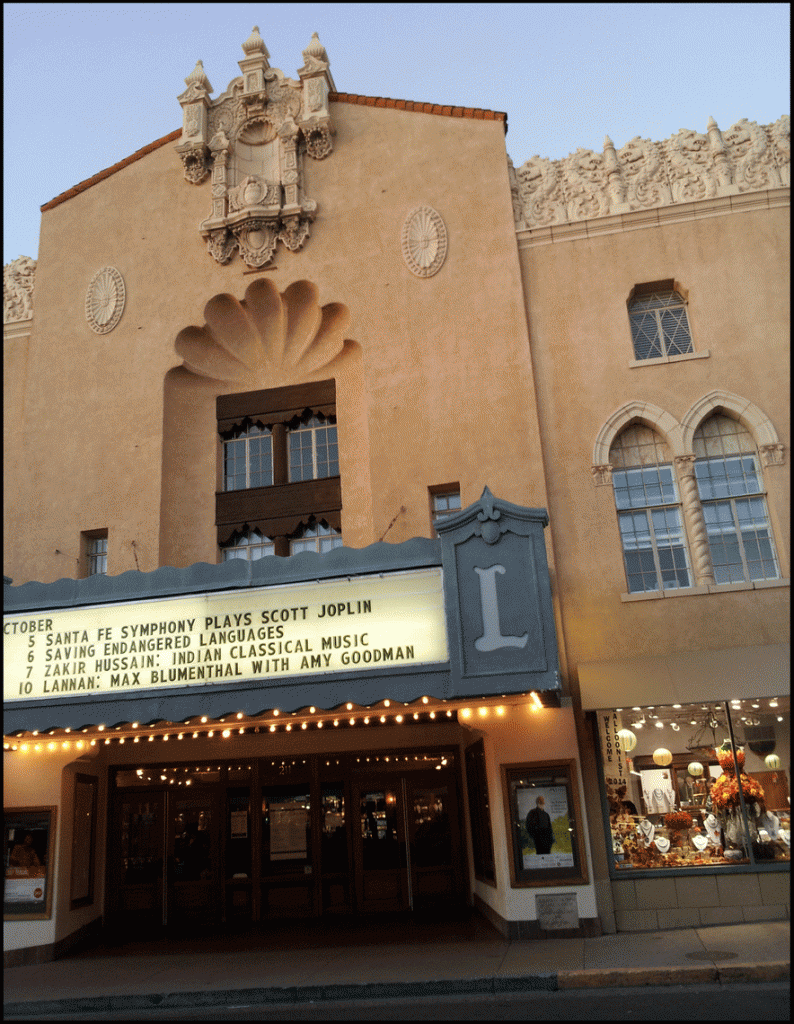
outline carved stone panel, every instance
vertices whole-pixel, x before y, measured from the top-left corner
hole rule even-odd
[[[33,314],[33,298],[36,261],[26,256],[21,256],[4,267],[4,323],[11,323],[29,320]]]
[[[401,246],[404,259],[411,272],[420,277],[430,277],[437,273],[443,264],[447,253],[447,234],[445,225],[440,215],[430,207],[420,206],[410,212],[404,222],[401,235]]]
[[[126,296],[124,282],[119,271],[112,267],[104,267],[95,274],[87,290],[85,304],[86,318],[92,330],[99,334],[106,334],[113,330],[122,316]]]
[[[304,66],[297,72],[301,81],[293,81],[268,64],[269,54],[256,26],[242,47],[246,57],[238,63],[242,72],[214,102],[208,95],[212,90],[200,63],[186,80],[187,90],[178,98],[184,109],[184,127],[181,141],[176,149],[184,163],[186,180],[199,185],[211,176],[211,214],[199,227],[211,257],[227,264],[237,251],[248,266],[258,268],[270,263],[280,240],[290,251],[300,250],[306,239],[318,205],[303,194],[303,157],[320,160],[332,153],[333,126],[327,104],[328,93],[335,91],[326,51],[315,34],[304,54]]]
[[[786,186],[790,179],[790,122],[787,114],[771,125],[764,126],[742,119],[723,134],[711,117],[704,134],[685,128],[661,143],[635,137],[617,151],[608,136],[605,140],[603,155],[581,148],[563,160],[552,161],[535,156],[516,169],[509,166],[516,230],[522,230],[592,219],[647,208],[659,207]]]

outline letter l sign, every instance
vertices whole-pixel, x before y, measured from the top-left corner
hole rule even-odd
[[[480,579],[480,591],[482,615],[484,627],[484,634],[475,641],[475,648],[482,652],[489,652],[504,647],[514,647],[523,648],[528,643],[528,632],[521,636],[505,636],[501,634],[496,586],[496,573],[503,574],[507,572],[502,564],[496,564],[486,569],[473,567]]]

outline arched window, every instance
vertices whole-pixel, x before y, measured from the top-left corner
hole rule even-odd
[[[779,570],[772,538],[756,446],[750,434],[739,421],[716,413],[703,422],[694,433],[695,473],[704,516],[716,583],[747,582],[754,580],[779,578]]]
[[[273,455],[272,430],[268,427],[249,423],[234,430],[223,442],[224,492],[273,485]]]
[[[682,588],[692,586],[675,477],[668,448],[663,439],[651,429],[640,424],[632,424],[620,433],[610,448],[610,464],[628,587],[630,593]]]
[[[289,425],[288,431],[289,477],[290,482],[339,476],[339,464],[336,420],[334,416],[327,417],[315,414]]]
[[[265,536],[257,528],[234,536],[230,542],[222,547],[223,561],[238,559],[256,560],[269,556],[275,556],[275,545],[272,539]]]
[[[635,359],[640,360],[682,355],[693,351],[685,300],[679,292],[674,289],[672,280],[634,287],[628,307]]]
[[[324,523],[313,523],[301,529],[290,540],[290,555],[305,551],[311,551],[325,553],[343,544],[341,533]]]

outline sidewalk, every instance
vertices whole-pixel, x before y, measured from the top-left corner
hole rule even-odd
[[[311,939],[276,946],[273,939],[229,936],[224,941],[160,940],[114,948],[102,947],[42,965],[8,968],[4,970],[4,1017],[253,1003],[271,1003],[469,993],[638,985],[672,985],[713,982],[723,983],[788,979],[790,970],[789,921],[759,922],[648,933],[624,933],[600,937],[509,941],[483,922],[467,929],[429,929],[423,933],[383,935],[364,934],[351,943],[349,934],[341,933],[339,943],[311,944]]]

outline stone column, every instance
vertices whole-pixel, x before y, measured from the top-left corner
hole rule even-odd
[[[695,455],[675,457],[675,462],[681,493],[682,507],[690,542],[695,580],[695,584],[700,586],[713,585],[715,581],[706,525],[695,475]]]

